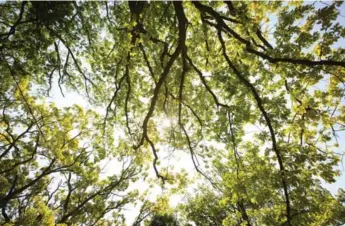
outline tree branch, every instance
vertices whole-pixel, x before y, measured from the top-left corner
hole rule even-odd
[[[265,120],[270,132],[272,143],[272,148],[276,155],[278,162],[282,179],[281,178],[285,197],[286,207],[286,212],[287,224],[291,226],[291,212],[290,199],[288,191],[288,186],[286,180],[285,170],[281,154],[277,144],[275,133],[270,119],[268,114],[263,106],[262,100],[255,88],[241,73],[230,60],[226,52],[226,46],[222,36],[220,28],[218,30],[218,37],[221,44],[222,48],[223,55],[230,68],[231,68],[239,80],[250,90],[256,101],[257,105]]]
[[[272,63],[277,63],[279,62],[296,64],[303,65],[311,67],[321,65],[336,66],[340,66],[345,68],[345,62],[339,61],[328,60],[324,60],[314,61],[306,59],[281,58],[276,58],[269,55],[263,52],[258,51],[252,48],[251,42],[247,40],[242,37],[236,32],[229,27],[224,21],[222,17],[216,11],[210,7],[205,5],[203,5],[199,2],[193,2],[194,6],[201,12],[210,14],[217,22],[218,29],[222,28],[236,39],[245,45],[248,52],[267,60]]]

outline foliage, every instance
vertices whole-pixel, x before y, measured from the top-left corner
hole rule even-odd
[[[222,225],[223,220],[229,215],[236,210],[234,209],[224,197],[223,201],[220,196],[204,187],[199,190],[199,192],[189,198],[188,201],[182,208],[182,209],[185,214],[185,218],[193,222],[197,225],[210,225],[215,226]]]
[[[1,224],[13,225],[111,225],[122,225],[124,220],[122,209],[129,203],[138,203],[144,201],[130,185],[138,179],[146,180],[148,176],[147,167],[151,167],[162,185],[172,189],[155,203],[143,204],[138,223],[153,213],[163,216],[160,212],[169,206],[168,195],[185,191],[189,184],[185,171],[174,172],[163,160],[165,155],[173,155],[179,151],[187,153],[195,169],[207,185],[203,186],[181,206],[179,214],[199,225],[340,225],[345,223],[343,190],[335,197],[322,187],[322,181],[335,182],[342,153],[338,153],[345,126],[344,84],[345,64],[345,26],[341,21],[343,2],[231,2],[56,2],[0,2],[0,105],[2,114],[0,124],[0,192]],[[93,109],[84,109],[79,106],[59,108],[44,101],[54,87],[58,87],[64,96],[69,91],[78,92],[86,97]],[[105,177],[101,176],[102,166],[110,158],[120,166],[116,173]],[[168,118],[169,126],[162,126]]]
[[[176,220],[172,215],[154,215],[152,218],[150,223],[148,224],[151,226],[177,226],[179,225]]]

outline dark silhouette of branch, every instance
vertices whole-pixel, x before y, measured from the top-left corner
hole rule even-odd
[[[153,155],[154,155],[153,166],[156,176],[161,179],[163,183],[167,180],[167,178],[160,174],[158,169],[157,166],[158,158],[159,160],[157,153],[157,149],[155,147],[153,142],[147,137],[146,140],[149,144],[151,148]]]
[[[34,125],[34,123],[31,123],[25,130],[14,139],[10,142],[9,147],[8,147],[2,152],[0,156],[0,160],[14,147],[15,143],[21,139],[25,134],[27,134]]]
[[[157,84],[157,83],[153,69],[147,57],[147,55],[144,48],[142,44],[141,43],[139,44],[140,50],[141,50],[146,64],[149,70],[151,76],[155,84]]]
[[[125,70],[125,75],[124,75],[126,79],[127,87],[127,91],[125,101],[125,105],[124,107],[125,109],[126,125],[129,135],[133,136],[132,135],[132,134],[129,123],[129,119],[128,115],[129,111],[128,108],[128,104],[131,92],[131,83],[129,71],[130,58],[130,54],[132,49],[128,52],[127,59]]]
[[[30,114],[37,126],[37,127],[41,134],[44,140],[46,140],[44,133],[41,130],[41,128],[39,124],[29,103],[28,102],[27,98],[25,96],[23,91],[19,85],[19,84],[16,78],[15,73],[12,68],[6,60],[6,65],[10,72],[10,74],[12,78],[15,83],[15,84],[18,89],[21,96],[22,97],[25,104],[28,109],[28,110]],[[5,60],[5,57],[4,58]]]
[[[97,225],[98,222],[109,212],[115,209],[121,209],[121,207],[125,205],[126,203],[127,205],[127,203],[124,199],[116,203],[116,205],[109,205],[105,208],[104,209],[95,220],[94,223],[90,226],[93,226]]]
[[[179,38],[178,45],[175,50],[170,59],[164,68],[162,73],[155,87],[154,92],[148,112],[144,120],[142,125],[143,133],[140,141],[138,145],[133,148],[138,149],[146,140],[150,144],[154,157],[153,165],[156,173],[157,177],[162,179],[163,183],[164,183],[165,178],[159,174],[156,165],[158,158],[153,142],[149,139],[148,135],[147,130],[148,123],[154,111],[156,103],[157,103],[158,97],[161,87],[165,81],[168,75],[173,64],[180,54],[185,45],[187,25],[187,19],[185,16],[184,11],[182,6],[182,2],[174,2],[175,12],[176,16],[178,20]]]
[[[10,38],[10,36],[15,34],[16,28],[22,21],[24,12],[25,11],[25,7],[27,3],[27,1],[23,1],[21,4],[21,6],[18,18],[16,22],[11,26],[9,32],[4,34],[0,34],[0,38],[2,39],[1,42],[4,42]]]
[[[58,66],[57,64],[59,77],[58,81],[58,85],[61,93],[63,97],[65,97],[61,86],[63,80],[64,74],[61,73],[61,59],[59,51],[58,45],[55,41],[54,43],[55,51],[57,56]],[[66,61],[65,66],[66,66],[69,56],[70,53],[69,52],[66,58]],[[50,81],[49,84],[51,88],[51,84],[52,80],[50,77]],[[53,70],[52,74],[54,72]],[[55,68],[54,69],[55,71]]]
[[[6,169],[1,171],[0,174],[2,174],[10,171],[15,169],[17,167],[33,160],[37,152],[38,147],[39,143],[39,137],[38,135],[36,139],[36,143],[34,149],[34,150],[31,155],[31,157],[25,160],[18,162],[17,162],[9,168]]]
[[[75,186],[73,189],[71,182],[72,173],[70,171],[68,174],[67,185],[68,189],[68,193],[64,202],[63,207],[63,212],[66,213],[67,213],[68,209],[69,201],[70,203],[70,198],[72,193],[76,188]]]
[[[239,177],[240,165],[242,162],[241,163],[241,158],[239,154],[237,149],[237,145],[235,137],[235,132],[233,126],[233,121],[231,113],[228,110],[227,112],[227,116],[229,124],[229,132],[233,146],[234,158],[236,162],[236,177],[240,184],[239,184],[243,189],[246,193],[247,190],[245,186],[240,182],[241,180]],[[247,226],[251,226],[250,220],[245,206],[242,198],[240,198],[240,199],[237,203],[237,208],[238,208],[244,222],[245,221],[247,225]]]
[[[120,91],[122,84],[125,79],[125,75],[121,77],[118,84],[115,84],[115,90],[109,103],[106,109],[106,113],[103,124],[103,133],[105,133],[106,123],[109,116],[109,113],[111,109],[112,104],[115,102],[119,91]],[[115,79],[117,79],[118,69],[116,69],[116,74]]]
[[[184,83],[187,71],[188,71],[187,60],[187,51],[186,46],[182,46],[182,57],[181,55],[182,62],[182,70],[179,89],[179,94],[178,99],[179,103],[178,116],[178,121],[179,125],[183,132],[185,136],[187,141],[188,147],[194,167],[197,172],[208,180],[214,187],[218,188],[217,184],[200,169],[199,166],[196,155],[191,143],[191,140],[185,127],[182,120],[182,113],[183,93]],[[215,96],[213,97],[217,100],[216,96],[214,95],[212,91],[210,92]],[[189,62],[191,63],[191,61],[189,58]],[[196,68],[195,66],[194,69]],[[207,84],[206,85],[208,88]]]
[[[45,26],[50,33],[60,40],[67,49],[69,54],[70,54],[76,67],[76,68],[81,75],[83,76],[85,89],[86,89],[86,93],[89,99],[91,100],[89,93],[88,83],[90,83],[95,89],[96,87],[96,86],[92,80],[88,77],[86,75],[81,68],[74,54],[69,45],[67,45],[67,43],[65,39],[64,39],[57,33],[47,25]]]
[[[201,4],[200,2],[194,1],[193,4],[199,11],[203,13],[207,13],[213,17],[217,21],[216,30],[223,29],[233,37],[246,46],[246,50],[250,53],[252,53],[262,58],[267,60],[272,63],[280,63],[278,62],[287,63],[298,64],[307,66],[311,67],[320,65],[336,66],[340,66],[345,68],[345,62],[340,61],[328,60],[324,60],[314,61],[307,59],[299,59],[280,57],[276,58],[269,55],[263,52],[253,49],[251,42],[242,37],[225,23],[221,15],[212,8],[208,6]],[[210,24],[212,23],[207,23]]]
[[[262,34],[261,30],[258,28],[256,32],[257,37],[258,37],[265,46],[271,49],[273,49],[272,45],[266,40]]]
[[[51,170],[53,166],[56,161],[56,158],[53,158],[49,164],[35,179],[31,180],[26,184],[19,188],[14,190],[6,199],[11,199],[15,196],[21,193],[38,182],[39,181],[44,177],[48,175],[53,172],[55,171],[53,170]]]
[[[46,203],[46,205],[50,205],[49,202],[50,204],[50,200],[52,200],[52,199],[56,193],[60,188],[62,184],[62,180],[61,179],[55,189],[51,192],[50,193],[50,189],[47,188],[47,192],[48,196]],[[51,181],[55,179],[53,176],[51,179]],[[56,199],[55,202],[57,201]]]
[[[231,107],[227,105],[219,102],[217,97],[213,91],[212,90],[207,83],[207,82],[201,71],[195,66],[191,59],[187,56],[189,63],[197,73],[202,83],[208,92],[212,97],[214,101],[218,108],[220,106],[228,109]]]
[[[192,113],[197,120],[201,128],[203,127],[203,122],[201,118],[200,117],[192,107],[188,104],[184,102],[182,104],[188,108]]]
[[[176,15],[178,18],[178,22],[179,22],[178,26],[179,30],[179,40],[178,45],[175,50],[170,59],[164,68],[162,73],[155,87],[148,112],[143,122],[142,128],[143,130],[142,138],[137,146],[135,146],[135,149],[137,149],[141,146],[142,146],[145,140],[148,140],[147,127],[148,123],[150,119],[153,114],[158,98],[159,93],[162,86],[167,76],[168,75],[173,64],[179,55],[185,42],[186,36],[186,28],[187,20],[184,15],[183,10],[182,3],[180,2],[174,2],[175,9]]]
[[[287,224],[291,226],[291,212],[290,199],[288,191],[288,186],[286,180],[285,170],[281,154],[277,144],[275,133],[269,116],[267,112],[263,106],[263,102],[256,89],[242,74],[235,66],[227,55],[225,42],[222,37],[221,31],[222,30],[218,29],[218,35],[222,48],[223,55],[230,68],[231,68],[239,80],[250,90],[256,101],[257,105],[265,120],[270,132],[272,143],[272,148],[276,155],[278,162],[280,170],[285,199],[286,205],[286,212]]]
[[[99,188],[96,192],[93,192],[73,208],[69,211],[63,214],[58,222],[59,223],[64,223],[68,222],[69,218],[70,218],[79,214],[86,205],[88,203],[96,197],[99,196],[108,196],[112,191],[112,190],[121,185],[124,181],[129,179],[135,175],[135,171],[131,171],[131,166],[130,164],[127,168],[122,171],[121,176],[117,180],[113,181],[108,185],[103,188]]]
[[[152,213],[150,208],[151,208],[150,202],[146,200],[145,200],[141,206],[139,212],[139,213],[136,218],[133,224],[131,225],[134,226],[140,226],[141,222],[144,220]]]
[[[235,8],[230,0],[226,0],[224,1],[225,3],[228,7],[229,11],[232,16],[234,16],[238,13],[237,12]]]

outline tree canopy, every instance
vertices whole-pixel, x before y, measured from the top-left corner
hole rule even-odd
[[[345,223],[345,193],[341,188],[336,196],[323,187],[323,183],[333,183],[340,174],[338,167],[343,157],[345,121],[345,40],[344,5],[342,1],[326,2],[251,2],[229,1],[205,2],[193,1],[67,2],[22,2],[0,2],[0,195],[0,225],[124,225],[126,216],[124,212],[128,206],[134,206],[140,213],[130,221],[135,225],[194,225],[287,225],[341,225]],[[69,100],[68,93],[75,92],[84,97],[91,107],[85,108],[77,104],[69,107],[59,107],[49,101],[54,88]],[[192,164],[198,177],[193,179],[178,158],[182,156]],[[153,200],[149,199],[150,188],[156,185],[163,187],[165,193]],[[169,199],[176,194],[184,197],[178,206],[169,206]],[[111,161],[112,172],[103,172],[107,161]],[[149,188],[143,192],[141,184],[150,184]],[[195,191],[189,191],[193,184],[197,184]]]

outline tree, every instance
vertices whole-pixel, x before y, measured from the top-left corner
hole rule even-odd
[[[2,108],[1,170],[6,171],[1,196],[2,220],[8,222],[28,212],[27,208],[22,209],[17,207],[24,199],[22,195],[48,197],[52,189],[48,187],[48,193],[42,192],[50,182],[37,183],[57,171],[64,176],[66,198],[75,191],[81,191],[82,197],[74,197],[66,210],[61,203],[56,206],[58,223],[88,224],[117,206],[110,201],[113,189],[126,190],[129,180],[136,177],[138,170],[151,163],[157,178],[166,184],[172,184],[180,175],[169,171],[162,163],[162,156],[168,147],[189,153],[195,169],[209,184],[220,199],[222,205],[231,206],[222,225],[337,225],[345,222],[341,217],[344,205],[321,186],[321,179],[332,184],[339,173],[336,169],[342,154],[337,152],[345,126],[344,86],[345,62],[344,46],[345,28],[340,19],[343,2],[321,3],[289,2],[128,2],[8,2],[0,4],[0,56]],[[105,112],[101,119],[93,113],[86,113],[78,107],[64,110],[38,104],[41,95],[48,95],[54,85],[61,89],[62,95],[69,89],[83,93],[92,105],[103,108]],[[113,149],[114,155],[134,159],[131,166],[123,169],[119,176],[102,181],[98,177],[97,163]],[[72,138],[67,131],[83,129],[83,122],[88,122],[82,139],[90,142],[90,149],[84,151],[80,143],[70,147],[64,143]],[[82,199],[94,207],[82,212],[79,206]],[[113,145],[112,128],[123,134]],[[96,157],[90,163],[76,164],[87,158],[85,152]],[[45,161],[33,164],[38,156],[44,156]],[[169,118],[169,127],[162,128],[161,123]],[[218,204],[214,203],[209,213],[217,212]],[[36,95],[24,90],[33,85]],[[66,145],[71,149],[77,149],[73,153],[63,150]],[[112,144],[111,148],[102,148],[100,143]],[[95,189],[93,193],[88,193],[87,185]],[[37,206],[41,205],[42,199],[34,199]],[[90,124],[88,116],[97,122]],[[79,216],[71,218],[70,212]],[[84,178],[78,183],[77,176]],[[91,175],[80,173],[90,171]]]
[[[187,203],[182,206],[182,212],[184,212],[186,216],[184,218],[190,221],[195,223],[197,225],[214,226],[218,226],[222,225],[223,220],[229,215],[230,215],[236,211],[234,207],[229,205],[229,202],[222,202],[221,196],[215,192],[202,186],[196,194],[192,195],[188,199]]]
[[[154,215],[151,220],[150,225],[151,226],[178,226],[178,224],[176,220],[173,216],[169,215]]]
[[[29,95],[28,80],[23,78],[16,82],[16,86],[7,90],[2,86],[1,99],[2,118],[1,125],[1,151],[0,178],[1,182],[0,199],[2,216],[0,218],[5,225],[55,225],[76,224],[99,225],[104,219],[105,214],[109,212],[118,213],[114,217],[113,222],[121,218],[120,211],[114,212],[135,199],[136,192],[126,192],[130,181],[135,180],[139,172],[138,166],[133,164],[133,160],[123,161],[121,173],[104,178],[100,178],[101,168],[100,162],[109,154],[120,156],[113,150],[112,138],[102,137],[100,127],[102,120],[96,113],[90,110],[86,111],[77,106],[61,109],[53,105],[38,104],[36,100]],[[122,198],[115,197],[120,194],[124,197]],[[104,147],[100,144],[103,138]]]

